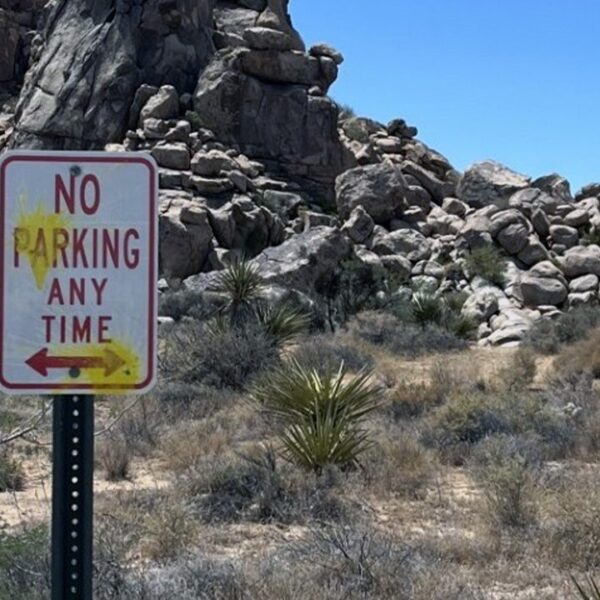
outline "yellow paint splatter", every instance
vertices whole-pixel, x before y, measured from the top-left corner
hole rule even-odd
[[[14,251],[27,258],[31,266],[37,288],[43,289],[46,277],[56,260],[59,251],[65,247],[58,232],[68,229],[71,224],[69,218],[60,213],[46,212],[42,203],[38,204],[37,209],[27,212],[25,197],[21,196],[19,200],[20,206],[20,211],[17,221],[17,225],[14,231]]]
[[[102,366],[82,368],[77,377],[73,377],[67,373],[65,384],[81,383],[90,384],[94,387],[102,387],[107,385],[123,387],[122,393],[125,393],[140,382],[140,359],[134,348],[125,342],[114,339],[110,342],[101,344],[89,344],[73,346],[65,346],[59,345],[49,348],[49,354],[71,357],[93,357],[103,362]],[[121,393],[116,388],[109,393]]]

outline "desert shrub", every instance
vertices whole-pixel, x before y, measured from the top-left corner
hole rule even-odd
[[[584,339],[596,328],[600,325],[600,307],[581,306],[568,311],[553,319],[539,319],[535,321],[525,337],[525,343],[538,352],[545,354],[553,354],[559,351],[561,346],[573,343]]]
[[[182,473],[198,464],[207,457],[214,456],[226,451],[230,440],[228,434],[221,428],[211,421],[204,420],[199,422],[193,421],[184,422],[175,427],[170,429],[161,441],[161,447],[163,458],[169,472]]]
[[[396,421],[401,420],[418,418],[433,408],[443,403],[447,391],[435,382],[421,382],[415,383],[408,381],[402,381],[393,388],[388,394],[389,409],[392,416]]]
[[[209,319],[215,312],[214,307],[207,305],[202,296],[191,290],[181,290],[163,292],[159,297],[158,315],[172,318],[177,322],[187,316],[201,320]]]
[[[154,561],[166,561],[172,559],[185,552],[192,544],[197,532],[197,525],[192,515],[191,509],[183,503],[170,501],[164,504],[156,510],[149,513],[144,521],[142,547],[144,554]]]
[[[374,358],[359,348],[343,335],[337,333],[333,335],[325,335],[311,336],[301,340],[293,351],[293,355],[303,367],[318,370],[321,374],[337,370],[342,362],[351,371],[355,372],[365,368],[369,369],[374,366]]]
[[[49,536],[46,525],[37,526],[13,532],[0,528],[0,598],[11,598],[17,600],[42,600],[48,597],[50,589]]]
[[[118,439],[126,441],[129,452],[133,455],[147,456],[156,446],[158,442],[163,416],[146,396],[142,396],[137,403],[116,422],[113,433]]]
[[[587,337],[576,342],[561,350],[553,362],[555,372],[563,376],[583,374],[589,374],[596,379],[600,377],[600,328],[596,328],[588,332]]]
[[[289,545],[289,561],[299,566],[306,579],[313,582],[313,592],[306,597],[324,597],[339,600],[343,598],[377,598],[382,599],[403,598],[414,598],[415,584],[422,571],[433,571],[435,559],[378,531],[370,524],[356,524],[343,527],[334,524],[323,527],[311,527],[307,536]]]
[[[195,419],[205,419],[226,408],[239,404],[241,397],[231,390],[214,388],[208,385],[173,381],[160,383],[154,395],[154,400],[158,410],[163,416],[164,422],[170,425],[182,420]]]
[[[337,103],[336,101],[336,106],[338,110],[339,118],[341,120],[352,118],[357,116],[354,108],[350,105],[346,103]]]
[[[495,246],[487,245],[480,248],[473,249],[465,258],[465,267],[471,277],[478,276],[494,284],[501,285],[504,283],[506,276],[506,263],[505,259],[499,250]]]
[[[105,477],[107,481],[120,481],[129,479],[130,475],[132,455],[131,447],[125,439],[118,435],[110,435],[100,446],[98,454],[101,465],[105,472]]]
[[[125,600],[142,600],[165,599],[190,600],[243,600],[249,597],[247,592],[249,585],[240,566],[232,561],[201,555],[194,553],[162,564],[157,568],[129,572],[123,585],[114,597]]]
[[[545,402],[557,412],[563,415],[565,423],[564,428],[568,430],[568,435],[565,435],[565,446],[563,456],[573,451],[576,456],[583,457],[596,457],[600,451],[600,395],[594,385],[593,376],[584,373],[566,376],[556,376],[549,380],[542,394]]]
[[[326,468],[321,477],[307,476],[288,467],[282,469],[273,450],[268,447],[264,449],[255,449],[246,454],[232,457],[217,456],[198,465],[181,476],[179,480],[179,485],[184,494],[191,498],[200,516],[207,522],[235,522],[243,520],[261,522],[303,523],[313,519],[338,521],[346,519],[353,511],[352,503],[336,491],[337,478],[329,476],[330,472]]]
[[[12,457],[8,449],[0,449],[0,493],[10,491],[21,491],[23,488],[25,480],[25,476],[22,465],[19,461]]]
[[[471,446],[479,442],[490,435],[498,433],[507,433],[511,431],[510,423],[503,414],[499,414],[488,405],[480,395],[474,394],[457,394],[449,399],[447,403],[434,410],[427,418],[422,433],[422,440],[425,445],[439,450],[445,458],[454,463],[461,464],[468,455]]]
[[[521,390],[528,387],[533,382],[537,370],[535,354],[530,347],[520,346],[516,351],[506,366],[502,367],[498,373],[499,386],[509,390]]]
[[[514,527],[522,527],[532,524],[535,520],[537,509],[537,469],[540,461],[535,441],[503,435],[495,435],[484,440],[473,454],[471,468],[476,480],[483,490],[489,515],[494,525]]]
[[[250,380],[262,371],[274,365],[277,360],[278,354],[275,342],[256,323],[237,326],[212,326],[187,323],[174,327],[167,336],[161,357],[161,367],[164,374],[168,379],[187,383],[202,383],[219,388],[243,389]]]
[[[461,309],[466,299],[466,295],[461,292],[449,292],[444,294],[425,290],[412,291],[408,288],[403,288],[407,292],[402,294],[396,293],[385,306],[385,310],[403,322],[409,324],[417,324],[423,326],[436,326],[461,339],[469,340],[474,338],[478,325],[473,319],[461,313]]]
[[[327,465],[351,466],[355,464],[360,454],[370,446],[371,442],[368,432],[362,428],[365,416],[377,408],[379,391],[370,381],[371,372],[363,371],[351,378],[347,378],[347,371],[343,364],[338,370],[323,374],[316,370],[303,367],[296,359],[291,359],[257,384],[251,393],[266,415],[279,421],[283,428],[279,436],[285,457],[291,462],[318,473]]]
[[[381,346],[393,354],[410,357],[415,357],[438,352],[448,352],[468,348],[467,342],[444,329],[433,324],[429,324],[422,327],[408,323],[404,323],[392,315],[384,312],[367,312],[356,316],[348,325],[349,334],[376,346]]]
[[[580,244],[583,245],[600,245],[600,231],[595,228],[590,231],[586,233],[581,237]]]
[[[542,543],[552,558],[561,569],[576,569],[582,571],[593,571],[600,568],[600,492],[595,481],[590,481],[586,474],[573,473],[565,476],[560,483],[553,498],[553,503],[549,509],[549,517],[546,522]]]
[[[187,110],[185,114],[185,119],[191,124],[192,128],[196,131],[203,127],[203,122],[201,117],[196,111]]]
[[[381,438],[376,444],[365,456],[362,465],[369,490],[373,490],[384,496],[395,495],[412,498],[422,498],[427,489],[434,479],[436,464],[431,452],[424,448],[415,437],[407,433],[403,433],[393,439]]]
[[[323,299],[326,306],[327,320],[332,331],[336,330],[338,325],[344,323],[352,316],[363,310],[374,307],[376,294],[385,286],[385,271],[374,269],[356,259],[342,261],[336,270],[325,273],[315,283],[315,292]]]

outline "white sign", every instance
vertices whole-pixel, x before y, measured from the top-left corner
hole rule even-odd
[[[0,235],[3,252],[0,277],[0,386],[8,393],[84,393],[107,394],[127,391],[142,392],[153,386],[156,366],[157,194],[157,170],[153,159],[144,154],[88,152],[10,152],[0,157]]]

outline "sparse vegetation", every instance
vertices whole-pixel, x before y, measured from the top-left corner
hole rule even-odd
[[[473,471],[476,479],[483,489],[487,507],[492,524],[496,526],[523,527],[533,524],[536,517],[538,485],[535,471],[540,459],[536,454],[535,445],[528,440],[502,435],[495,435],[488,438],[481,443],[473,457]]]
[[[488,281],[497,285],[502,285],[506,277],[506,263],[505,259],[499,250],[494,245],[486,245],[482,247],[474,249],[466,256],[465,263],[465,268],[471,276],[478,276]]]
[[[348,325],[348,330],[353,336],[376,346],[380,346],[398,356],[415,357],[433,353],[461,350],[468,347],[467,343],[445,329],[433,324],[419,326],[403,322],[392,315],[384,312],[366,312],[356,316]]]
[[[537,352],[545,354],[556,354],[562,346],[572,344],[585,338],[596,328],[600,325],[600,307],[581,306],[563,313],[554,319],[537,319],[527,334],[525,342]]]
[[[131,449],[126,440],[118,436],[112,435],[100,446],[98,454],[101,464],[105,472],[105,477],[107,481],[119,481],[129,479],[131,466]]]
[[[11,491],[19,491],[23,488],[25,476],[21,462],[14,458],[11,454],[9,450],[0,448],[0,493]]]

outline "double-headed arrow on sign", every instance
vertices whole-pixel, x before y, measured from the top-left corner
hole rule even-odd
[[[55,369],[75,368],[84,369],[104,369],[104,375],[107,377],[115,373],[118,369],[126,364],[122,358],[110,349],[104,349],[102,356],[48,356],[48,348],[43,348],[25,361],[28,366],[44,377],[48,376],[48,369]]]

